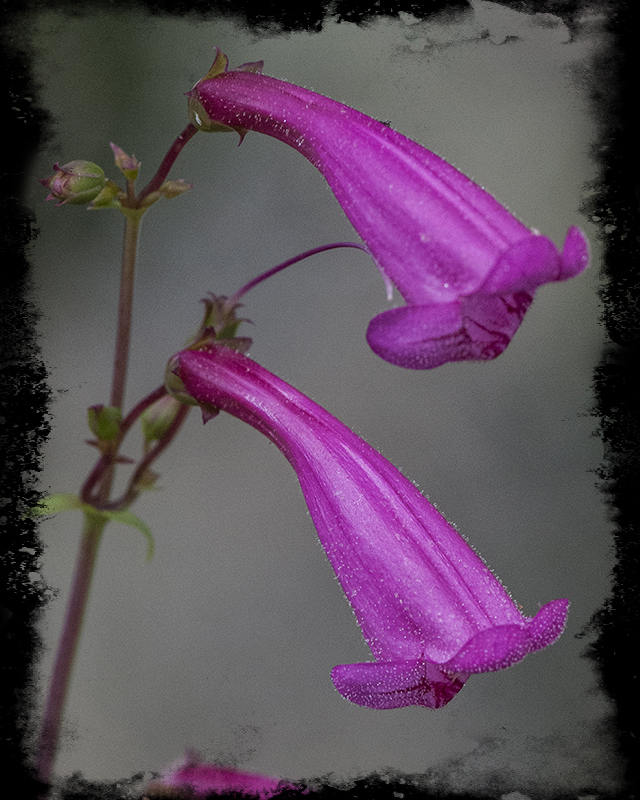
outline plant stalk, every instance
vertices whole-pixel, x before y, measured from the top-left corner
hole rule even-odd
[[[148,195],[159,188],[167,177],[170,170],[181,151],[191,138],[198,132],[198,128],[194,124],[190,122],[172,144],[155,175],[146,187],[142,190],[138,196],[138,200],[142,200]]]
[[[67,611],[50,680],[36,757],[36,767],[39,780],[46,785],[50,782],[57,752],[64,708],[90,590],[99,545],[107,520],[98,515],[86,514]],[[124,402],[129,356],[136,256],[141,221],[146,209],[143,205],[144,198],[162,185],[181,150],[199,129],[190,122],[173,143],[152,180],[138,196],[134,195],[133,180],[127,179],[127,203],[123,203],[122,210],[125,215],[125,227],[120,286],[117,329],[111,388],[110,405],[122,409]],[[106,508],[110,497],[117,454],[117,446],[110,460],[101,458],[83,486],[83,495],[91,494],[97,508]],[[148,405],[166,392],[165,387],[159,387],[132,410],[123,423],[120,439]],[[146,462],[150,463],[168,445],[186,416],[187,410],[179,414],[175,425]]]
[[[130,340],[136,254],[141,220],[143,212],[130,212],[125,214],[125,230],[121,274],[118,314],[118,323],[111,392],[110,405],[119,408],[123,406],[128,364]]]
[[[67,694],[93,575],[100,539],[107,520],[86,516],[75,571],[71,593],[67,607],[66,615],[49,686],[49,691],[40,736],[36,765],[38,777],[44,784],[49,782],[57,750],[63,711]]]

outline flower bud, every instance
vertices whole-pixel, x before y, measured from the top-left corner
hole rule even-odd
[[[88,408],[87,412],[88,418],[88,425],[92,433],[96,436],[99,441],[113,441],[119,436],[122,417],[121,411],[118,407],[99,405],[95,405]]]
[[[205,307],[203,319],[196,333],[185,344],[191,349],[204,349],[213,342],[219,343],[244,353],[248,350],[252,343],[250,338],[236,336],[237,330],[241,323],[249,321],[244,318],[237,318],[236,313],[237,309],[241,307],[240,303],[228,304],[228,297],[211,294],[202,300]]]
[[[66,203],[79,205],[91,202],[99,195],[106,183],[106,178],[104,172],[99,166],[92,162],[80,160],[74,160],[60,167],[57,161],[54,166],[55,174],[51,177],[39,181],[51,191],[46,200],[60,200],[56,205],[61,205]]]
[[[152,205],[164,196],[167,199],[172,199],[193,189],[193,184],[187,183],[183,178],[166,181],[156,190],[146,195],[143,200],[142,207],[146,208]]]
[[[168,199],[172,199],[184,193],[189,191],[193,188],[193,184],[187,183],[184,179],[180,178],[174,180],[170,180],[163,183],[157,191],[164,197]]]
[[[127,179],[134,180],[137,178],[141,162],[134,156],[129,156],[117,145],[110,142],[110,146],[113,151],[115,158],[115,163],[117,167]]]
[[[160,440],[168,431],[182,405],[178,400],[169,395],[164,395],[150,406],[142,413],[141,418],[142,429],[145,442],[145,447],[149,445],[154,441]]]

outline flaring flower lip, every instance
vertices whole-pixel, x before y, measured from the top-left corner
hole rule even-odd
[[[295,470],[321,542],[355,614],[376,662],[335,666],[331,676],[336,687],[349,700],[374,709],[418,705],[435,708],[446,704],[460,689],[470,674],[504,669],[554,642],[564,629],[569,601],[555,600],[542,607],[533,619],[522,615],[501,584],[474,551],[408,479],[377,452],[324,409],[249,358],[222,346],[213,345],[205,351],[183,351],[175,356],[170,367],[181,380],[187,393],[206,408],[219,408],[255,427],[279,448]]]
[[[441,158],[386,125],[336,101],[289,83],[242,69],[227,71],[224,57],[224,70],[199,82],[188,95],[208,117],[208,126],[222,125],[243,132],[251,130],[270,135],[294,147],[322,173],[384,276],[396,286],[409,305],[384,312],[373,320],[366,335],[370,346],[384,359],[408,368],[431,368],[450,361],[493,358],[502,352],[519,326],[538,285],[568,279],[582,272],[589,263],[589,245],[582,231],[571,226],[560,254],[551,240],[526,227],[486,191]]]

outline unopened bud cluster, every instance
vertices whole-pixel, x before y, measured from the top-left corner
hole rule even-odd
[[[114,155],[115,165],[128,181],[126,191],[113,181],[107,178],[102,168],[92,162],[81,160],[72,161],[62,166],[57,163],[54,166],[55,174],[39,181],[51,191],[46,200],[58,200],[57,205],[70,204],[78,205],[89,204],[89,209],[117,208],[126,213],[137,213],[145,210],[162,197],[172,199],[190,190],[193,186],[182,179],[164,181],[155,191],[136,197],[131,188],[138,175],[142,163],[133,155],[129,155],[115,143],[110,144]]]

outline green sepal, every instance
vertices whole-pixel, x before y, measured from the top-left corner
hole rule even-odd
[[[108,178],[103,188],[87,208],[90,210],[112,208],[121,209],[121,200],[126,197],[126,193],[114,182]]]
[[[155,546],[153,537],[150,528],[128,509],[117,511],[101,510],[83,502],[76,495],[59,493],[51,495],[46,498],[37,505],[29,509],[27,515],[31,517],[51,515],[64,511],[75,510],[80,510],[88,517],[106,522],[110,521],[117,522],[133,527],[140,531],[147,540],[147,549],[146,560],[149,561],[153,557]]]
[[[191,123],[201,130],[207,132],[230,132],[235,131],[240,135],[240,144],[249,129],[238,126],[229,126],[211,119],[198,99],[197,90],[200,83],[211,80],[228,71],[228,57],[216,47],[214,47],[215,56],[213,65],[204,77],[187,94],[188,98],[188,112]],[[237,71],[261,73],[263,62],[250,62],[239,66]]]

